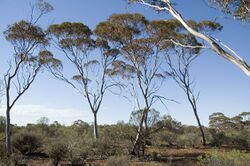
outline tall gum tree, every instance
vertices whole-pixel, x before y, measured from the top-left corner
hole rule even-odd
[[[47,31],[50,35],[52,40],[58,49],[62,52],[64,56],[59,58],[66,64],[64,68],[71,66],[70,70],[74,70],[72,74],[65,74],[65,70],[52,70],[52,74],[58,79],[61,80],[70,85],[80,93],[86,100],[93,114],[94,118],[93,128],[94,130],[94,138],[97,139],[98,137],[97,114],[101,106],[104,97],[106,92],[111,88],[118,85],[118,83],[114,83],[110,78],[109,80],[108,71],[112,63],[116,58],[119,53],[119,51],[110,47],[107,41],[102,39],[97,36],[95,41],[92,37],[94,33],[87,26],[82,23],[76,22],[63,22],[65,23],[50,25]],[[98,53],[97,48],[99,51]]]
[[[3,83],[4,88],[4,92],[3,92],[6,104],[6,127],[5,125],[6,153],[9,158],[12,151],[11,146],[11,130],[10,126],[11,122],[10,115],[11,111],[20,98],[27,92],[30,87],[34,82],[37,76],[41,70],[48,67],[54,69],[60,67],[60,62],[56,59],[53,56],[50,52],[46,50],[46,45],[48,45],[48,41],[46,33],[44,32],[42,28],[36,25],[40,18],[54,9],[48,2],[40,1],[35,4],[31,6],[31,13],[29,21],[22,20],[11,25],[7,27],[7,29],[4,33],[5,39],[10,42],[13,48],[14,52],[10,58],[8,62],[9,66],[4,76]]]
[[[164,55],[168,69],[167,74],[174,79],[177,84],[185,93],[189,102],[190,103],[199,127],[204,145],[206,144],[205,135],[198,115],[197,102],[197,97],[194,92],[193,85],[192,87],[193,81],[190,75],[190,68],[192,63],[196,58],[201,49],[205,47],[200,43],[198,42],[194,36],[189,34],[183,26],[176,20],[160,20],[156,21],[152,21],[152,26],[154,30],[154,37],[161,41],[162,48],[166,51]],[[201,32],[204,31],[211,33],[215,31],[219,31],[223,28],[218,23],[212,22],[208,20],[204,20],[200,22],[196,22],[192,20],[186,22],[197,31]]]
[[[6,138],[6,147],[7,155],[10,155],[11,151],[11,142],[10,119],[10,113],[12,109],[17,102],[22,96],[30,87],[34,82],[37,76],[42,69],[49,66],[52,68],[56,68],[60,65],[59,61],[52,56],[48,50],[44,50],[44,46],[48,44],[48,41],[46,35],[42,29],[38,26],[36,26],[32,23],[22,20],[22,21],[15,23],[7,29],[4,33],[6,40],[10,42],[14,49],[14,53],[11,60],[9,62],[9,67],[4,77],[5,94],[6,108],[6,132],[5,130]]]
[[[97,26],[96,33],[115,45],[120,49],[121,57],[113,63],[113,69],[111,75],[121,76],[127,84],[126,90],[127,89],[135,101],[135,106],[137,110],[141,110],[137,132],[133,144],[132,154],[139,155],[143,154],[148,127],[148,113],[154,103],[160,100],[165,100],[166,98],[157,94],[160,89],[165,77],[164,73],[161,69],[162,63],[161,57],[163,49],[159,39],[154,37],[154,30],[150,22],[143,16],[139,14],[114,14],[109,17],[107,21],[99,23]]]
[[[232,49],[223,43],[219,40],[214,38],[214,37],[207,35],[204,33],[197,31],[196,29],[189,25],[187,21],[186,21],[178,10],[176,10],[171,0],[129,0],[129,2],[133,2],[141,4],[154,9],[158,11],[165,11],[169,13],[177,20],[183,25],[188,32],[197,38],[202,40],[206,42],[211,50],[215,52],[218,55],[234,64],[240,69],[248,76],[250,76],[250,68],[249,64]],[[239,17],[244,17],[249,16],[249,2],[245,0],[241,1],[247,5],[244,5],[244,10],[246,9],[247,14],[243,14],[245,13],[244,11],[242,16]],[[235,2],[238,0],[229,1],[223,0],[224,4],[224,7],[229,8],[227,7],[232,7],[231,2]],[[241,11],[237,13],[242,13]],[[218,2],[220,1],[215,1]]]
[[[190,77],[190,67],[193,61],[196,59],[197,55],[204,46],[199,43],[194,36],[189,34],[183,26],[176,20],[160,20],[156,21],[151,21],[151,29],[153,29],[154,37],[160,41],[161,46],[165,52],[164,55],[166,62],[164,65],[167,64],[164,68],[169,68],[169,71],[166,72],[168,76],[172,77],[176,82],[178,86],[182,88],[187,96],[188,100],[191,105],[196,119],[202,135],[203,145],[206,145],[205,136],[200,121],[197,110],[197,99],[194,93],[192,86],[192,81]],[[200,22],[196,22],[190,19],[187,23],[198,31],[207,31],[211,32],[221,30],[220,24],[216,23],[206,20]]]
[[[140,122],[138,126],[137,134],[135,138],[134,145],[132,152],[138,155],[143,148],[146,132],[147,134],[147,115],[152,106],[156,101],[166,100],[165,97],[157,95],[157,93],[161,86],[161,84],[165,77],[170,75],[165,73],[163,69],[164,56],[167,51],[175,49],[175,45],[190,48],[197,52],[203,47],[196,39],[195,37],[187,33],[185,29],[177,20],[171,20],[149,21],[143,16],[139,14],[114,14],[107,21],[99,23],[96,33],[115,45],[119,48],[122,55],[121,58],[113,63],[113,69],[111,75],[121,75],[125,78],[129,78],[129,85],[127,89],[131,89],[132,93],[131,93],[136,102],[137,109],[142,110]],[[189,21],[192,26],[196,26],[197,30],[205,29],[221,29],[220,25],[209,21],[205,21],[198,23],[193,21]]]

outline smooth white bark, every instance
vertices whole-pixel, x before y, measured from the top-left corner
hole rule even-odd
[[[164,11],[164,10],[167,11],[176,19],[182,24],[187,31],[196,37],[201,39],[207,42],[210,46],[212,50],[220,56],[234,64],[243,71],[246,75],[250,77],[250,67],[245,60],[235,53],[235,51],[226,45],[221,42],[216,41],[215,39],[202,33],[197,31],[188,25],[181,15],[172,5],[171,1],[169,0],[160,0],[165,3],[166,3],[166,7],[162,7],[148,3],[143,0],[139,0],[139,4],[140,3],[149,7],[153,8],[157,10]],[[228,51],[222,48],[225,47]]]

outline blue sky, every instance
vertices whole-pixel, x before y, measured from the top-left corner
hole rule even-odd
[[[207,125],[209,115],[214,112],[222,112],[230,117],[244,111],[250,111],[250,78],[232,64],[208,50],[204,50],[198,61],[193,65],[192,74],[196,81],[196,90],[201,92],[200,98],[198,104],[198,109],[202,123]],[[29,90],[19,101],[13,109],[11,119],[13,124],[23,125],[27,123],[33,123],[42,116],[49,117],[51,122],[56,120],[65,124],[70,124],[75,120],[81,119],[87,122],[92,122],[92,115],[84,98],[73,89],[67,85],[51,77],[48,73],[44,72],[38,78]],[[58,1],[52,0],[47,1],[56,9],[44,17],[38,24],[44,28],[47,28],[49,24],[67,21],[76,22],[82,22],[87,25],[93,30],[98,22],[106,20],[112,13],[141,13],[151,20],[156,19],[165,19],[172,18],[169,14],[161,13],[159,14],[150,9],[140,5],[128,5],[125,0],[73,0],[75,1],[64,0]],[[0,71],[1,77],[6,70],[7,59],[11,56],[13,51],[10,45],[4,38],[2,32],[11,24],[22,19],[28,19],[30,12],[30,4],[36,1],[20,0],[16,1],[0,0],[0,13],[1,17],[0,30]],[[248,62],[250,63],[250,49],[249,45],[250,29],[250,24],[243,23],[226,18],[219,18],[218,22],[224,26],[223,31],[214,35],[232,48]],[[165,103],[169,109],[165,109],[160,103],[153,106],[163,114],[168,114],[185,124],[196,124],[195,118],[183,92],[177,87],[173,81],[168,79],[159,93],[167,97],[177,100],[180,104],[169,102]],[[106,97],[98,114],[99,123],[103,124],[108,123],[115,123],[119,120],[128,121],[130,112],[134,109],[133,104],[122,97],[113,96],[108,94]],[[218,16],[224,16],[220,12],[210,8],[202,0],[190,0],[188,1],[176,0],[177,5],[176,7],[183,15],[185,19],[194,19],[198,21],[205,19],[214,19]],[[0,110],[0,115],[4,115],[4,100]]]

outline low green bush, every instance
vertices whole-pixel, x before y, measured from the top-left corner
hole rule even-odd
[[[72,165],[83,165],[84,161],[88,156],[91,150],[91,142],[90,145],[84,142],[79,139],[72,139],[67,142],[68,150],[68,157],[67,157],[69,161],[70,161]]]
[[[226,136],[225,132],[223,131],[218,131],[214,129],[210,129],[209,132],[210,132],[212,137],[212,142],[211,140],[212,145],[218,146],[219,147],[223,144],[227,143],[228,139]]]
[[[23,154],[25,155],[31,153],[37,152],[37,150],[41,147],[43,143],[41,137],[37,134],[30,132],[28,132],[24,131],[26,132],[21,132],[13,136],[13,138],[12,142],[14,147]]]
[[[201,146],[201,137],[196,133],[188,133],[184,134],[179,137],[177,137],[177,145],[181,146],[190,147]]]
[[[250,163],[250,154],[248,153],[242,152],[238,150],[233,150],[231,151],[226,152],[224,151],[213,151],[209,153],[204,157],[206,158],[201,158],[199,159],[202,166],[247,166],[248,163]]]
[[[61,160],[67,157],[68,155],[68,151],[69,153],[68,147],[65,143],[61,142],[56,142],[52,144],[51,144],[49,148],[48,153],[51,159],[52,157],[54,166],[57,166]]]

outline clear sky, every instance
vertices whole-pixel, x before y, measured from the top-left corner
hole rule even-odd
[[[208,125],[208,116],[214,112],[222,112],[229,116],[233,116],[245,111],[250,111],[250,78],[232,64],[208,50],[204,50],[200,58],[193,66],[192,75],[196,81],[196,90],[201,92],[200,98],[198,104],[198,109],[202,123]],[[38,77],[32,86],[16,105],[11,112],[11,120],[13,124],[23,125],[36,122],[40,117],[45,116],[49,118],[51,122],[56,120],[65,124],[70,124],[75,120],[81,119],[87,122],[92,122],[92,115],[85,100],[73,89],[64,83],[54,79],[45,72]],[[67,21],[76,22],[82,22],[87,25],[92,29],[101,21],[106,20],[112,13],[141,13],[151,20],[156,19],[164,19],[173,18],[168,14],[163,13],[159,14],[150,9],[140,5],[128,5],[125,0],[76,0],[72,1],[66,0],[47,0],[55,9],[43,18],[38,24],[44,28],[47,28],[49,24]],[[12,55],[13,51],[10,45],[4,38],[2,33],[7,26],[22,19],[28,19],[30,12],[30,4],[36,2],[31,0],[0,0],[0,13],[1,17],[0,24],[0,70],[1,78],[6,69],[7,59]],[[220,18],[216,20],[224,26],[223,31],[214,35],[235,50],[240,55],[250,64],[250,44],[249,40],[250,34],[250,24],[243,23],[226,18]],[[183,93],[172,81],[167,80],[160,92],[164,96],[177,100],[180,104],[169,102],[166,103],[168,110],[159,104],[153,106],[163,114],[168,114],[185,124],[196,124],[191,108]],[[119,120],[129,121],[129,113],[133,110],[133,105],[122,97],[113,96],[109,94],[106,97],[98,114],[99,123],[104,124],[116,123]],[[218,16],[223,16],[223,14],[209,7],[201,0],[176,0],[176,7],[183,15],[185,19],[194,19],[198,21],[205,19],[214,19]],[[5,115],[4,100],[0,110],[0,115]]]

